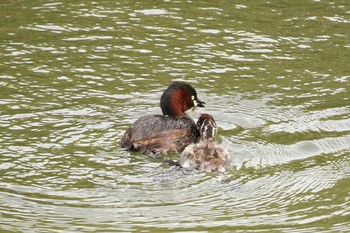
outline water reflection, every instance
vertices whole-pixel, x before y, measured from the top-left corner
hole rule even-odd
[[[107,231],[180,231],[184,230],[257,231],[323,231],[348,232],[350,163],[349,156],[349,72],[348,68],[349,30],[347,16],[349,5],[346,1],[316,1],[305,4],[281,2],[233,4],[199,1],[194,3],[177,1],[157,3],[131,2],[31,2],[13,1],[3,3],[2,42],[0,46],[0,138],[0,207],[2,213],[1,230],[26,232],[33,229],[84,232],[100,229]],[[171,81],[188,81],[196,87],[199,97],[208,103],[204,111],[213,115],[218,123],[220,139],[234,156],[231,171],[224,174],[209,174],[170,167],[162,160],[120,150],[117,143],[125,129],[140,116],[159,112],[159,95]],[[200,112],[188,112],[196,120]]]

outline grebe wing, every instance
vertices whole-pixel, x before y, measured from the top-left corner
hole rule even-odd
[[[198,134],[196,126],[193,120],[187,117],[177,118],[169,116],[157,115],[149,115],[140,118],[126,131],[120,142],[120,146],[129,150],[135,151],[139,151],[145,154],[152,154],[156,155],[161,154],[165,154],[181,150],[197,138]]]

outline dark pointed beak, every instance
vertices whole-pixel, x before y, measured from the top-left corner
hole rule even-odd
[[[203,101],[198,100],[200,99],[196,99],[197,105],[199,107],[205,107],[205,104],[207,104]]]

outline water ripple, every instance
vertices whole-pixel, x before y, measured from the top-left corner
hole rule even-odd
[[[0,145],[0,192],[1,230],[8,232],[51,231],[89,232],[103,229],[108,232],[155,231],[167,231],[284,232],[348,232],[350,159],[349,114],[348,30],[347,6],[346,2],[313,1],[300,6],[290,2],[275,2],[235,4],[228,2],[201,1],[191,2],[164,1],[156,5],[144,2],[115,1],[83,2],[9,2],[2,3],[2,42],[0,46]],[[118,142],[129,125],[141,116],[148,114],[161,114],[159,99],[163,89],[173,81],[185,81],[194,85],[200,99],[206,101],[208,106],[187,113],[195,119],[203,112],[212,114],[219,125],[219,140],[233,155],[232,170],[222,174],[188,171],[170,166],[161,159],[154,159],[119,149]],[[169,155],[166,159],[177,159],[179,155]]]

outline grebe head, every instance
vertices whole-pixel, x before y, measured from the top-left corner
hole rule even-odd
[[[197,122],[197,126],[200,132],[200,139],[203,140],[215,139],[217,135],[217,127],[216,123],[214,119],[211,115],[207,114],[201,114]]]
[[[161,97],[160,106],[164,115],[169,115],[177,117],[182,117],[188,109],[198,106],[199,107],[204,107],[205,102],[201,101],[197,98],[197,94],[195,89],[187,83],[179,82],[175,82],[169,86],[164,92]]]

